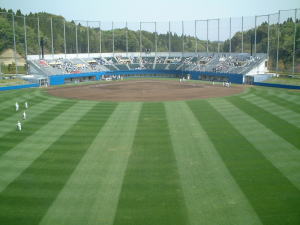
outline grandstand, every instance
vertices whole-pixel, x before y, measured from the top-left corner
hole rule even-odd
[[[239,74],[246,75],[262,74],[267,72],[266,62],[267,58],[267,54],[256,54],[256,56],[252,56],[247,53],[213,53],[209,54],[205,53],[184,53],[186,54],[172,52],[172,54],[162,52],[156,55],[152,53],[141,57],[140,53],[136,52],[127,57],[126,53],[84,54],[50,55],[45,55],[43,59],[39,59],[39,55],[28,55],[28,61],[30,74],[41,75],[46,77],[54,75],[73,74],[87,73],[92,72],[115,71],[147,70],[190,71],[197,71],[217,73]]]

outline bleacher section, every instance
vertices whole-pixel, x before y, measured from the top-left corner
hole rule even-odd
[[[46,76],[53,75],[92,72],[102,71],[131,70],[139,70],[143,69],[152,70],[176,70],[195,71],[218,72],[223,73],[246,74],[254,68],[264,63],[266,59],[266,54],[257,54],[256,56],[252,56],[249,54],[234,53],[230,54],[226,53],[215,54],[197,53],[185,53],[184,56],[180,53],[172,53],[171,57],[168,53],[161,53],[157,56],[153,54],[151,55],[143,55],[142,58],[140,53],[130,53],[130,56],[125,56],[125,52],[115,56],[113,53],[106,53],[102,56],[98,55],[94,57],[86,54],[81,54],[69,56],[67,54],[64,59],[61,55],[53,56],[49,55],[45,56],[45,59],[39,59],[39,56],[28,56],[28,61],[30,72],[31,74],[46,75]]]

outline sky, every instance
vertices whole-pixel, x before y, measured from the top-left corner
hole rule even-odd
[[[300,8],[300,0],[228,0],[224,1],[212,0],[129,0],[43,0],[0,0],[0,7],[3,8],[16,10],[20,8],[23,13],[36,12],[47,12],[63,16],[68,20],[88,20],[93,21],[97,20],[106,21],[180,21],[182,20],[187,21],[202,19],[222,18],[248,16],[252,16],[273,13],[277,12],[278,10]]]

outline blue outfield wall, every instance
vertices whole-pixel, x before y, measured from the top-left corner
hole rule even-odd
[[[192,71],[168,70],[127,70],[123,71],[119,70],[117,71],[112,71],[94,72],[75,74],[69,74],[55,75],[49,76],[50,84],[51,85],[61,85],[65,84],[65,79],[84,77],[95,76],[96,80],[100,80],[104,75],[124,75],[155,74],[171,74],[180,76],[180,75],[184,76],[185,75],[190,74],[192,80],[199,80],[201,77],[201,75],[212,76],[222,76],[227,77],[229,82],[234,83],[242,84],[243,82],[243,76],[245,76],[241,74],[221,73],[210,72]]]
[[[0,91],[14,90],[19,89],[28,88],[39,87],[39,84],[24,84],[26,85],[22,85],[10,86],[0,87]]]
[[[300,86],[292,85],[283,84],[267,83],[258,82],[254,82],[253,84],[259,86],[271,87],[278,88],[292,89],[296,89],[300,90]]]

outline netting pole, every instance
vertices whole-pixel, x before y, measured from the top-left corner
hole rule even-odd
[[[229,22],[230,23],[229,26],[229,42],[230,40],[229,47],[229,51],[231,54],[231,16]]]
[[[296,44],[296,40],[297,24],[296,22],[297,18],[297,9],[295,9],[294,25],[294,38],[293,42],[294,40],[293,47],[293,59],[292,70],[294,76],[295,73],[295,60]]]
[[[13,35],[14,51],[14,58],[15,64],[16,74],[18,74],[17,61],[17,57],[16,42],[15,27],[14,15],[12,12],[12,21],[13,31]]]
[[[269,59],[270,45],[270,15],[268,15],[268,28],[267,33],[268,37],[266,38],[268,38],[267,43],[267,60],[268,58],[267,63],[268,67],[266,68],[269,68]]]
[[[182,58],[184,54],[184,21],[182,21]]]
[[[194,24],[195,38],[195,52],[198,56],[198,48],[197,43],[198,45],[197,40],[197,22],[195,19]]]
[[[257,16],[255,16],[255,30],[254,45],[254,53],[256,57],[257,48],[256,50],[257,38]]]
[[[154,22],[155,28],[155,58],[157,54],[157,24],[158,23]]]
[[[75,22],[75,31],[76,37],[75,35],[76,43],[76,52],[78,58],[78,36],[77,25]]]
[[[54,50],[53,35],[53,24],[52,17],[50,17],[50,22],[51,36],[51,46],[52,58],[54,58]]]
[[[101,37],[102,39],[101,34],[101,21],[99,21],[99,50],[100,56],[101,58],[102,48],[102,42]]]
[[[241,53],[244,53],[244,19],[242,15],[242,25],[241,40]]]
[[[128,58],[128,25],[126,20],[126,26],[125,24],[126,28],[126,55]]]
[[[208,26],[209,20],[206,20],[207,26],[207,46],[206,47],[207,51],[207,55],[208,55],[209,49],[209,33],[208,35],[209,31],[209,24]]]
[[[276,62],[276,74],[278,74],[279,66],[279,44],[280,28],[279,29],[280,21],[280,9],[278,12],[277,30],[277,47]]]
[[[142,48],[142,29],[141,31],[142,27],[142,22],[140,22],[140,56],[141,58]]]
[[[112,48],[113,52],[113,57],[115,55],[115,51],[114,40],[114,22],[112,22],[112,46],[113,50]]]
[[[220,52],[220,18],[218,18],[218,55]]]
[[[23,19],[24,31],[24,39],[25,53],[25,60],[27,64],[28,47],[27,44],[27,35],[26,22],[26,18],[24,15]]]
[[[87,51],[89,57],[90,49],[89,36],[89,21],[87,21]]]
[[[37,17],[37,30],[38,40],[39,52],[39,56],[41,56],[42,52],[41,54],[41,50],[40,35],[39,21],[39,17]]]
[[[169,57],[171,53],[171,23],[169,20]]]
[[[64,31],[64,47],[65,59],[66,57],[67,52],[66,47],[66,33],[65,20],[64,21],[63,27]]]

